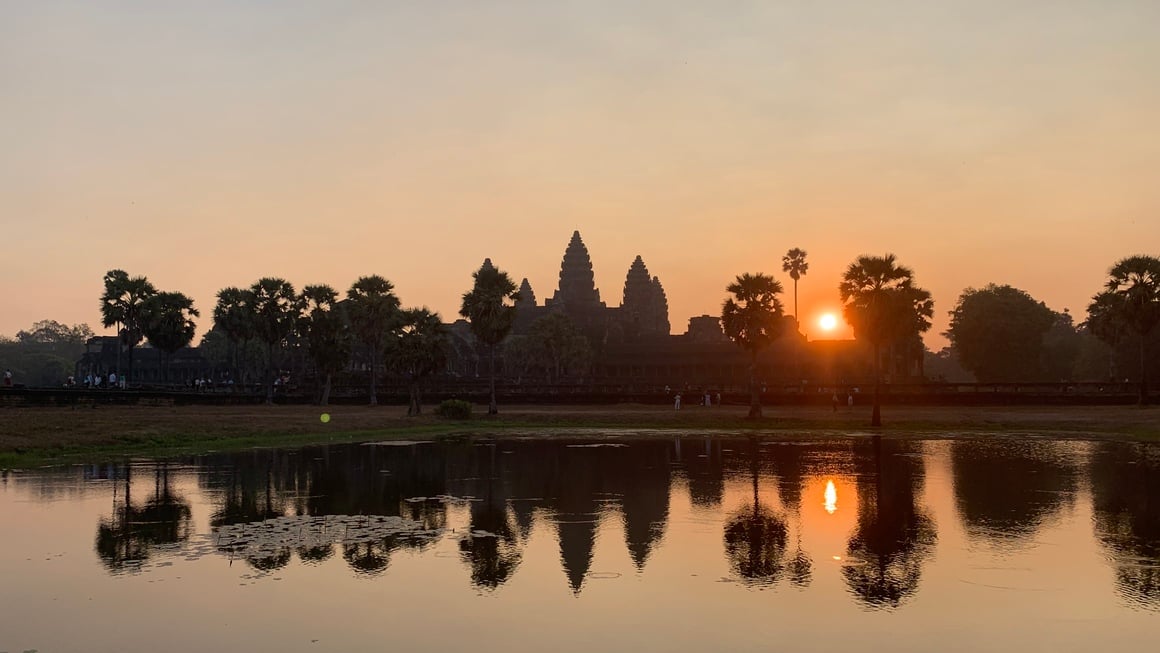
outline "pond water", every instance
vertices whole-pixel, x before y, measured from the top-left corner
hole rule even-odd
[[[890,650],[901,651],[1153,650],[1160,627],[1160,445],[1011,439],[922,441],[873,438],[778,442],[690,435],[646,440],[534,438],[352,445],[213,454],[165,462],[143,460],[6,473],[0,482],[0,651],[404,650],[409,651],[766,651]]]

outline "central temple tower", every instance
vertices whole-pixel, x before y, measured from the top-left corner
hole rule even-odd
[[[574,231],[563,258],[559,279],[559,286],[552,298],[547,300],[546,305],[561,307],[566,313],[577,314],[606,308],[600,297],[599,290],[595,288],[593,268],[589,254],[578,231]]]

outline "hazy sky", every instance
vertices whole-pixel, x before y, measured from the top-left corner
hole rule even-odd
[[[425,304],[453,320],[472,271],[487,256],[518,280],[528,276],[541,302],[555,288],[562,253],[574,228],[588,243],[604,300],[618,305],[628,265],[638,253],[666,287],[674,333],[682,333],[692,315],[718,313],[726,284],[741,271],[771,271],[792,290],[779,259],[792,246],[809,250],[810,271],[800,284],[801,313],[811,336],[817,315],[838,307],[837,286],[842,269],[858,254],[893,252],[936,297],[936,335],[962,289],[994,282],[1018,285],[1053,308],[1080,315],[1114,259],[1134,253],[1160,254],[1160,3],[1153,0],[750,2],[304,2],[278,1],[0,2],[0,334],[11,335],[41,318],[98,325],[102,274],[115,266],[193,296],[208,327],[216,290],[270,276],[346,288],[359,275],[378,273],[394,282],[404,305]]]

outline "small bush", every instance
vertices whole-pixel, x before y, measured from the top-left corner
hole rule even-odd
[[[462,420],[470,419],[472,411],[472,404],[467,401],[451,399],[442,402],[435,408],[435,414],[444,418]]]

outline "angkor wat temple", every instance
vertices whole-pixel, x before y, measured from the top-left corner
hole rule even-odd
[[[691,318],[684,334],[672,335],[665,292],[659,276],[652,276],[640,255],[629,265],[619,306],[608,306],[596,286],[591,258],[578,230],[574,232],[563,255],[557,287],[550,298],[540,304],[528,279],[521,280],[514,336],[525,335],[536,320],[555,312],[564,314],[587,337],[595,358],[585,371],[571,375],[568,381],[606,387],[656,388],[660,387],[741,389],[747,385],[749,369],[749,355],[725,336],[717,316],[708,314]],[[866,349],[854,340],[809,341],[800,333],[795,316],[785,316],[784,336],[759,355],[758,376],[766,385],[797,386],[804,382],[821,385],[867,383],[871,376],[871,360]],[[883,369],[886,377],[899,382],[922,377],[922,347],[914,351],[885,351]],[[469,377],[479,369],[471,360],[467,324],[460,320],[451,327],[460,342],[458,360],[452,362],[453,372]],[[518,376],[509,369],[504,374],[511,380]]]

